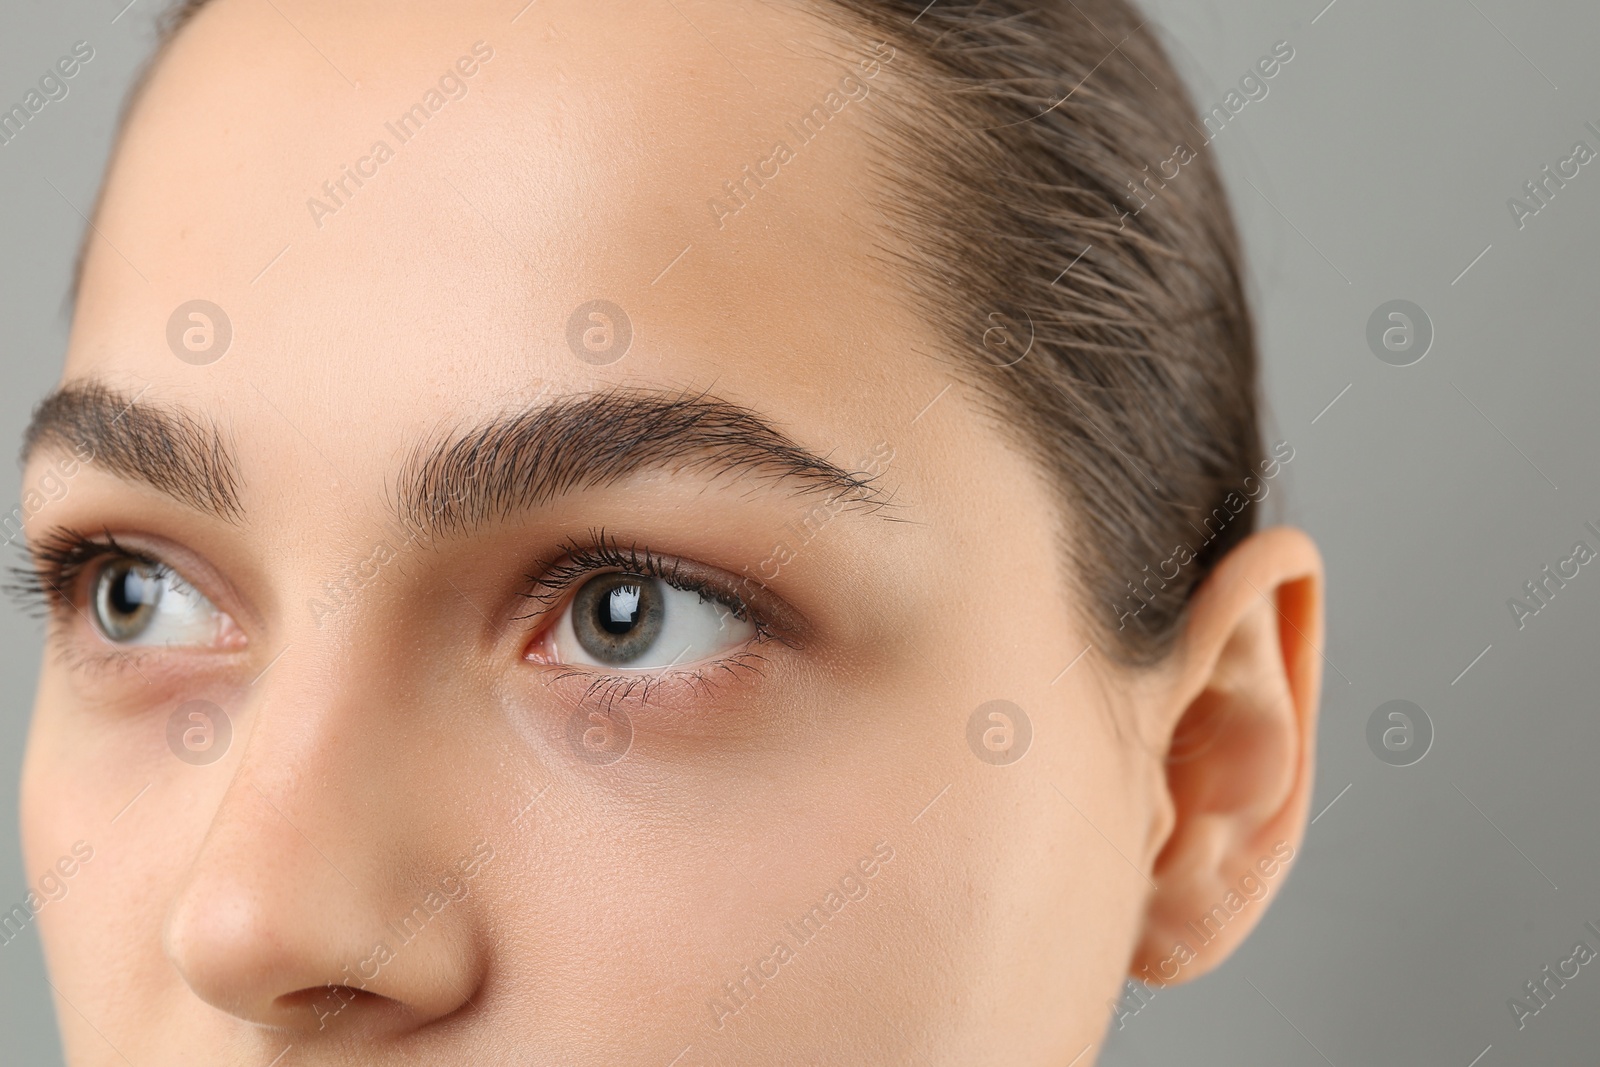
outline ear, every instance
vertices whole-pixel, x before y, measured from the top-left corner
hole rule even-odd
[[[1165,788],[1148,844],[1154,886],[1130,968],[1132,975],[1152,985],[1173,984],[1201,975],[1225,960],[1260,919],[1302,842],[1311,791],[1316,715],[1321,677],[1323,629],[1323,564],[1314,543],[1300,530],[1278,527],[1252,535],[1228,554],[1197,591],[1164,684],[1158,690],[1157,742]]]

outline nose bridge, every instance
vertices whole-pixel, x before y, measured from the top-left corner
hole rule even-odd
[[[245,813],[260,807],[264,794],[274,797],[281,820],[294,807],[315,820],[338,805],[340,764],[362,758],[359,749],[367,743],[360,730],[374,717],[370,707],[362,707],[350,673],[331,669],[347,650],[325,636],[294,632],[245,690],[234,711],[236,743],[241,745],[238,767],[217,813],[216,822],[259,819],[259,812],[247,818]]]
[[[471,907],[417,912],[417,885],[435,883],[460,852],[470,852],[471,827],[454,832],[447,819],[425,817],[420,808],[413,732],[426,726],[401,671],[371,664],[381,657],[353,655],[354,634],[305,626],[249,690],[240,715],[248,727],[235,774],[212,816],[210,827],[168,915],[164,934],[168,955],[197,995],[226,1011],[263,1024],[320,1030],[335,1013],[346,1026],[357,1018],[390,1026],[449,1013],[475,985]]]
[[[407,631],[414,614],[404,611],[406,567],[401,562],[413,543],[395,522],[365,510],[348,527],[314,536],[281,560],[283,570],[298,577],[278,607],[270,639],[279,646],[265,668],[247,689],[245,707],[255,721],[244,763],[261,775],[287,774],[301,790],[329,792],[328,802],[355,803],[406,742],[427,712],[421,679],[427,677],[426,663],[400,650],[413,648],[418,635]]]
[[[370,841],[378,852],[383,846],[371,836],[382,825],[371,825],[375,800],[400,801],[400,797],[386,795],[384,752],[406,728],[407,715],[383,675],[364,670],[348,638],[297,633],[269,668],[249,687],[243,709],[250,723],[236,776],[218,816],[231,814],[247,822],[265,821],[268,813],[307,843],[351,853],[353,865],[360,866],[354,844]]]
[[[437,664],[415,652],[425,626],[406,606],[410,598],[403,561],[417,537],[390,518],[364,512],[353,526],[286,561],[285,570],[307,575],[285,598],[272,632],[280,647],[259,676],[247,687],[241,709],[250,722],[235,785],[224,804],[239,801],[242,820],[251,802],[264,802],[281,825],[325,853],[323,865],[355,868],[345,873],[380,896],[382,883],[402,884],[410,875],[396,864],[422,862],[413,829],[419,820],[433,825],[425,784],[445,788],[449,766],[427,756],[438,748],[425,736],[440,713],[434,702],[462,695],[439,693]]]
[[[311,641],[343,634],[347,636],[364,624],[363,614],[382,599],[401,568],[395,564],[426,539],[426,530],[406,524],[374,507],[363,511],[352,527],[334,543],[334,549],[316,563],[320,573],[314,583],[291,608],[286,627]]]

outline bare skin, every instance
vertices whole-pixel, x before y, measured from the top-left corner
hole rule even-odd
[[[236,467],[236,509],[196,506],[130,473],[107,434],[56,493],[47,479],[71,453],[70,434],[41,439],[25,484],[49,499],[29,522],[30,540],[59,527],[162,561],[193,593],[163,641],[112,641],[98,625],[95,563],[66,588],[43,668],[21,789],[26,864],[41,873],[87,842],[66,894],[38,912],[70,1063],[272,1064],[439,1064],[898,1063],[1055,1065],[1092,1062],[1127,974],[1187,981],[1226,959],[1284,881],[1306,819],[1320,667],[1322,563],[1300,531],[1272,528],[1237,548],[1201,590],[1177,652],[1156,669],[1122,671],[1091,647],[1057,533],[1072,518],[956,380],[876,250],[896,243],[873,208],[873,109],[890,106],[900,58],[781,5],[580,3],[498,4],[303,6],[220,0],[183,32],[147,89],[112,170],[91,245],[63,383],[101,383],[134,409],[215,426]],[[417,452],[494,420],[596,396],[698,399],[754,413],[786,441],[871,485],[831,491],[766,460],[723,470],[695,447],[460,521],[405,542],[393,530]],[[612,668],[582,663],[573,606],[592,575],[561,566],[599,543],[678,563],[702,583],[670,604],[698,636],[682,662]],[[707,204],[847,74],[862,89],[736,213]],[[166,336],[173,308],[201,297],[226,311],[233,339],[214,363],[178,359]],[[1024,709],[1033,733],[1024,758],[996,766],[968,747],[968,718],[997,698]],[[592,363],[568,343],[573,309],[600,297],[625,310],[633,340],[615,362]],[[222,710],[232,739],[212,762],[179,759],[167,732],[176,708],[199,699]],[[453,71],[463,87],[402,143],[387,127]],[[1263,888],[1201,944],[1188,929],[1250,877]],[[326,196],[347,166],[367,175]],[[605,735],[627,719],[626,754]]]

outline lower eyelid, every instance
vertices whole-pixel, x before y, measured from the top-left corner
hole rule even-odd
[[[95,646],[89,645],[82,635],[70,635],[55,643],[55,652],[58,658],[68,669],[91,677],[136,682],[142,686],[151,683],[150,673],[161,649],[149,647],[132,647],[124,649],[109,645],[94,635]]]
[[[552,663],[539,665],[548,673],[545,679],[547,686],[564,691],[565,696],[583,706],[605,707],[624,702],[642,707],[657,705],[688,707],[687,701],[716,696],[726,687],[744,679],[762,677],[767,657],[753,647],[764,640],[758,636],[744,647],[720,658],[689,666],[664,669],[645,669],[607,668],[576,664]]]

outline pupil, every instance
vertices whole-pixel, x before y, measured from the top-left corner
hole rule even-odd
[[[113,610],[119,614],[130,615],[137,613],[147,602],[147,584],[138,571],[130,567],[112,581],[108,599]]]
[[[602,630],[614,635],[628,634],[637,623],[639,616],[640,587],[636,585],[619,585],[599,602],[598,620]]]
[[[162,571],[138,562],[122,560],[111,563],[96,579],[93,607],[94,621],[106,638],[118,642],[131,640],[144,631],[152,620],[163,591]]]

